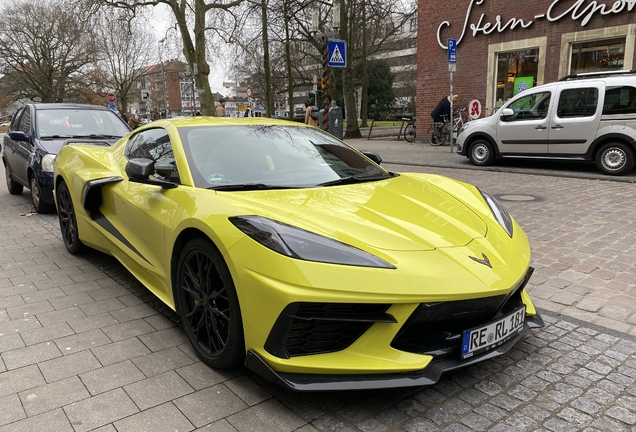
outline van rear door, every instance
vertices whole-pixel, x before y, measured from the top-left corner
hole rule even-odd
[[[604,94],[605,83],[601,81],[586,82],[582,87],[581,82],[573,81],[560,84],[557,89],[556,96],[557,102],[550,115],[548,150],[551,156],[563,155],[570,157],[574,155],[584,155],[596,137],[601,117],[603,103],[601,99]]]

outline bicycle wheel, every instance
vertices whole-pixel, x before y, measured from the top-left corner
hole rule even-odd
[[[429,129],[427,134],[428,138],[429,144],[433,146],[439,146],[444,144],[445,140],[445,138],[443,134],[439,132],[439,131],[435,125],[432,125]]]
[[[415,124],[413,123],[408,123],[404,131],[404,137],[407,142],[412,143],[415,139],[416,135]]]

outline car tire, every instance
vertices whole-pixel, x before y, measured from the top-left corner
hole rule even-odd
[[[36,176],[32,174],[29,179],[31,195],[31,198],[34,210],[38,213],[42,214],[45,213],[51,213],[55,207],[53,205],[45,203],[42,197],[41,193]]]
[[[69,253],[76,255],[84,252],[87,248],[79,238],[79,234],[78,229],[75,211],[70,192],[66,183],[62,181],[57,188],[56,197],[58,212],[59,223],[62,236],[65,246]]]
[[[240,307],[238,298],[230,272],[221,254],[208,239],[196,238],[187,243],[181,252],[178,261],[174,292],[176,308],[188,337],[197,355],[204,363],[213,368],[224,369],[241,365],[245,357],[245,345]]]
[[[604,144],[596,154],[596,163],[597,167],[602,173],[610,175],[623,175],[629,173],[635,165],[635,158],[633,150],[628,145],[618,142]]]
[[[492,165],[495,159],[494,151],[490,143],[483,139],[479,139],[474,142],[470,144],[468,156],[471,162],[475,165],[479,166],[483,166]]]
[[[22,193],[23,191],[23,185],[20,184],[16,182],[11,179],[11,172],[7,164],[5,162],[5,173],[7,188],[10,194],[14,195],[18,195]]]

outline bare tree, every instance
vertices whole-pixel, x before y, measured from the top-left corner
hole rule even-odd
[[[128,104],[132,97],[137,95],[135,85],[149,64],[155,57],[157,48],[153,39],[149,38],[143,23],[144,19],[143,11],[139,13],[135,19],[129,20],[124,10],[109,11],[108,17],[103,10],[99,13],[101,25],[97,31],[97,46],[99,53],[97,68],[106,72],[105,78],[101,83],[101,89],[97,89],[101,96],[106,96],[106,93],[112,91],[116,94],[119,111],[123,113],[128,110]]]
[[[0,12],[0,63],[4,72],[11,75],[16,84],[18,92],[14,97],[32,99],[44,102],[63,101],[68,86],[83,69],[94,60],[95,52],[91,18],[80,12],[80,6],[70,0],[53,0],[45,2],[34,2],[26,0],[19,0],[3,6]]]
[[[195,86],[204,90],[200,96],[201,112],[205,115],[214,115],[215,111],[213,98],[209,82],[209,77],[211,69],[207,59],[207,45],[206,32],[212,30],[219,30],[223,33],[227,30],[207,26],[208,15],[222,14],[240,4],[245,0],[231,0],[227,1],[221,0],[92,0],[94,5],[115,7],[129,12],[133,17],[139,10],[149,6],[155,6],[161,4],[167,5],[171,11],[183,43],[183,54],[192,71],[194,71],[194,64],[198,65],[195,77]]]

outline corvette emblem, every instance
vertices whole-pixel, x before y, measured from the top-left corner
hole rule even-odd
[[[486,253],[482,253],[483,260],[473,256],[469,256],[472,260],[484,265],[488,266],[488,267],[492,268],[492,266],[488,258],[485,254]]]

